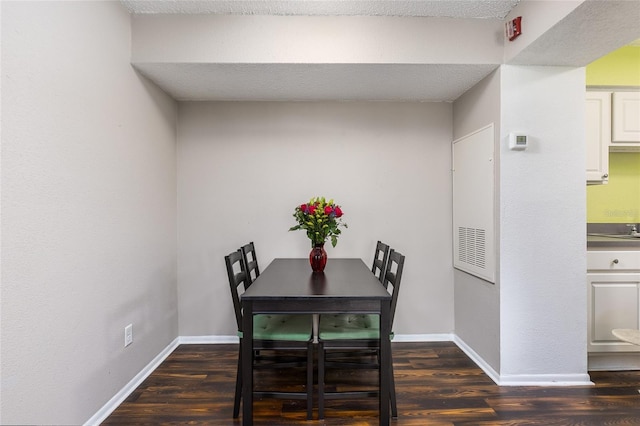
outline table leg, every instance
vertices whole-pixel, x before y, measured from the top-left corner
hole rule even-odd
[[[390,372],[391,352],[390,335],[391,331],[390,326],[390,301],[381,301],[380,328],[380,358],[379,381],[380,385],[379,404],[379,424],[382,426],[388,426],[390,414]]]
[[[247,302],[243,304],[243,315],[242,360],[242,372],[243,376],[242,387],[242,426],[253,426],[253,418],[252,414],[253,408],[253,322],[253,307],[251,302]]]
[[[312,325],[313,343],[318,343],[318,338],[319,318],[319,314],[315,313],[316,314],[312,314]]]

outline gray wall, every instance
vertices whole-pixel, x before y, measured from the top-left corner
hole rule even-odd
[[[455,289],[455,329],[457,337],[470,347],[492,368],[498,373],[500,366],[500,276],[496,273],[496,283],[493,284],[456,269],[454,273]],[[453,127],[454,141],[494,122],[495,136],[495,149],[494,160],[496,176],[496,220],[495,229],[499,231],[499,193],[499,174],[500,154],[499,150],[500,128],[500,69],[498,69],[457,100],[453,106]],[[496,263],[499,271],[500,257],[496,255]],[[495,246],[499,254],[499,238]]]
[[[223,256],[249,241],[256,242],[260,264],[264,269],[275,257],[306,257],[311,245],[304,232],[287,232],[294,223],[293,208],[314,196],[329,196],[342,206],[349,228],[344,231],[335,248],[327,247],[330,263],[332,257],[358,257],[371,264],[376,241],[383,240],[407,256],[394,330],[400,334],[449,333],[453,331],[453,276],[451,253],[451,103],[346,103],[240,102],[204,103],[193,102],[179,104],[178,179],[179,290],[180,336],[233,335],[235,331]]]
[[[79,424],[87,420],[177,336],[176,241],[175,102],[136,74],[130,65],[130,16],[119,2],[2,2],[2,172],[1,405],[1,424]],[[133,322],[134,343],[124,349],[124,327]]]

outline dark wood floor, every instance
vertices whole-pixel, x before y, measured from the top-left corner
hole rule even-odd
[[[394,343],[393,348],[399,418],[391,423],[397,425],[605,425],[640,425],[640,371],[618,372],[590,372],[596,386],[562,387],[499,387],[456,346],[449,342],[431,343]],[[111,415],[103,425],[174,424],[235,425],[241,421],[232,419],[232,412],[237,356],[237,345],[180,345]],[[304,401],[265,399],[254,402],[254,425],[378,425],[376,398],[326,401],[326,419],[306,421]],[[294,386],[303,387],[305,371],[289,372],[263,371],[256,373],[256,385],[262,385],[286,381],[299,380]],[[343,382],[377,384],[375,372],[361,370],[348,372],[327,373],[327,384],[339,378]]]

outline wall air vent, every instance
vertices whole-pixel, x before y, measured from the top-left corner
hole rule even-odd
[[[484,269],[486,268],[486,231],[482,229],[459,227],[458,230],[458,260],[469,265]]]

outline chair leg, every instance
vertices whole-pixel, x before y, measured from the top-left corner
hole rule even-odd
[[[310,341],[307,346],[307,390],[307,420],[312,420],[313,416],[313,343],[314,342]]]
[[[319,341],[318,344],[318,419],[320,420],[324,419],[324,397],[325,375],[325,355],[323,342]]]
[[[241,399],[242,383],[241,359],[242,351],[242,345],[240,344],[239,346],[238,361],[236,379],[236,383],[234,400],[233,417],[234,419],[239,417],[240,403]]]
[[[393,367],[393,361],[391,356],[390,359],[390,369],[389,367],[390,373],[390,396],[391,410],[391,414],[393,419],[397,419],[398,417],[397,403],[396,398],[395,383]]]

